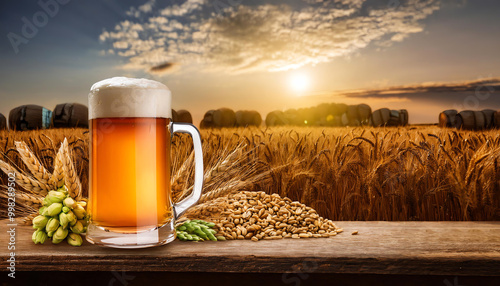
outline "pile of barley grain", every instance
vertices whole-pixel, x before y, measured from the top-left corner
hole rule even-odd
[[[255,192],[243,191],[235,194],[228,195],[224,203],[227,205],[227,209],[221,213],[220,218],[215,221],[219,229],[219,234],[224,236],[227,239],[249,239],[256,241],[263,239],[302,238],[308,238],[312,237],[317,238],[334,236],[344,230],[337,227],[332,221],[319,216],[314,209],[298,202],[293,202],[288,198],[282,198],[277,194],[268,195],[263,192]]]

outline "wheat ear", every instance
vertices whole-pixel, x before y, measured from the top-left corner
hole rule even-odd
[[[172,179],[171,187],[174,193],[178,195],[179,195],[186,186],[186,184],[188,180],[187,176],[190,168],[193,166],[194,152],[191,152],[191,153],[188,158],[183,163],[179,169],[175,174]]]
[[[34,206],[38,208],[42,206],[43,204],[43,197],[41,196],[20,191],[15,192],[16,201],[16,205],[18,205],[21,207],[29,208]],[[9,197],[7,193],[8,192],[0,192],[0,198],[4,198],[6,199]],[[4,189],[7,189],[7,186],[0,186]]]
[[[243,156],[241,156],[241,150],[247,146],[244,144],[240,143],[228,154],[226,156],[223,160],[219,160],[216,164],[205,173],[204,178],[204,182],[209,182],[215,178],[219,177],[228,172],[233,166],[241,161]]]
[[[34,154],[29,148],[26,143],[19,141],[15,142],[16,149],[19,153],[22,160],[29,170],[34,177],[40,182],[46,184],[50,181],[51,175],[40,162]]]
[[[64,148],[62,144],[61,143],[61,147],[59,149],[54,162],[54,171],[50,180],[49,181],[49,185],[51,185],[54,189],[58,189],[64,185],[64,167],[65,163]]]
[[[26,225],[32,225],[32,221],[37,215],[38,217],[38,213],[33,213],[31,214],[30,214],[26,216],[21,219],[21,224]]]
[[[209,218],[212,220],[220,216],[222,212],[227,210],[229,207],[227,201],[227,196],[223,196],[211,201],[199,204],[195,206],[190,209],[185,213],[184,217],[191,218]]]
[[[37,205],[37,207],[41,207],[43,204],[43,199],[44,197],[37,195],[21,192],[16,192],[16,199],[24,203],[24,205],[28,206]]]
[[[48,186],[30,177],[25,175],[4,161],[0,160],[0,169],[4,171],[5,174],[13,173],[15,176],[16,183],[27,191],[31,193],[46,196],[49,190]]]
[[[227,183],[223,186],[207,192],[202,195],[199,201],[199,203],[204,203],[229,194],[238,192],[239,191],[245,186],[252,183],[245,181],[241,181],[237,180],[239,181],[231,181]]]
[[[64,178],[65,184],[68,189],[68,192],[70,196],[78,201],[82,200],[81,199],[82,191],[82,187],[77,173],[75,169],[69,148],[68,143],[66,137],[63,142],[64,149],[64,156],[65,162],[63,170],[64,170]]]

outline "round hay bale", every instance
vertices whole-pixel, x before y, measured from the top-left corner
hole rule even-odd
[[[486,128],[486,123],[487,123],[485,115],[482,111],[474,111],[475,119],[475,125],[474,129],[477,130],[482,130]]]
[[[348,125],[352,126],[356,126],[368,124],[372,112],[371,111],[371,107],[366,104],[359,104],[357,105],[351,105],[347,106],[347,118],[349,121]]]
[[[439,114],[439,126],[442,127],[455,127],[456,121],[456,117],[458,113],[456,110],[445,110]]]
[[[400,124],[400,114],[399,110],[390,110],[390,117],[388,122],[387,123],[388,126],[399,126]]]
[[[22,105],[11,110],[9,114],[9,123],[10,129],[20,131],[29,130],[44,129],[49,128],[51,123],[52,111],[49,110],[41,106],[35,105]]]
[[[460,129],[474,130],[475,126],[475,118],[474,111],[469,110],[465,110],[458,113],[459,121],[457,118],[456,123],[456,127]]]
[[[199,125],[200,129],[203,129],[208,128],[206,125],[205,121],[203,119],[201,120]]]
[[[189,111],[183,109],[176,111],[177,115],[177,120],[174,122],[179,122],[188,123],[192,124],[193,120],[192,121],[192,117]]]
[[[171,117],[172,121],[173,122],[178,122],[178,116],[177,112],[173,109],[171,109],[172,119]]]
[[[266,122],[266,126],[281,126],[289,124],[289,122],[284,112],[277,110],[276,110],[267,114],[265,121]]]
[[[262,121],[262,119],[260,115],[257,111],[253,110],[247,111],[249,110],[240,110],[235,113],[236,119],[236,125],[240,127],[253,126],[260,126]]]
[[[366,125],[370,122],[369,121],[372,111],[370,106],[366,104],[359,104],[358,107],[358,119],[362,125]]]
[[[496,111],[494,114],[494,127],[496,128],[500,128],[500,112]]]
[[[391,111],[387,108],[383,108],[373,111],[372,115],[371,116],[371,121],[372,125],[376,127],[383,126],[387,125],[391,116]]]
[[[4,115],[0,113],[0,130],[5,130],[9,129],[6,127],[8,127],[7,125],[7,121]]]
[[[76,103],[65,103],[56,105],[52,114],[52,127],[57,128],[89,128],[88,117],[88,107],[84,105]]]
[[[346,115],[348,120],[350,121],[357,120],[358,118],[358,105],[348,105]]]
[[[406,109],[401,109],[400,112],[400,125],[403,126],[407,126],[408,124],[409,119],[408,112]]]
[[[232,110],[228,108],[219,108],[221,109],[207,111],[204,116],[205,126],[210,127],[218,128],[227,127],[234,127],[236,123],[236,119],[235,112]]]
[[[457,128],[469,130],[481,130],[485,128],[486,124],[486,119],[484,113],[480,111],[476,111],[467,110],[459,112],[457,117],[455,125]]]
[[[486,123],[485,124],[485,128],[489,128],[487,129],[493,128],[495,127],[494,116],[496,111],[494,110],[488,109],[484,109],[486,110],[482,110],[483,114],[484,114]]]
[[[220,127],[234,127],[236,123],[236,118],[235,113],[232,109],[226,108],[221,108],[217,110],[216,110],[213,117],[215,126]]]

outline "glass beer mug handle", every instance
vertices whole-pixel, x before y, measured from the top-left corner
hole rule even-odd
[[[200,134],[196,127],[191,124],[183,123],[172,123],[172,133],[187,133],[191,135],[194,144],[195,160],[195,177],[193,190],[191,194],[180,202],[174,205],[175,220],[184,213],[184,212],[197,203],[201,196],[202,190],[204,173],[202,147]]]

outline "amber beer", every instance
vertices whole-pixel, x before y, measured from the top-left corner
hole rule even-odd
[[[91,194],[93,198],[89,210],[94,222],[105,228],[126,232],[133,232],[160,226],[172,219],[170,188],[170,152],[170,132],[168,127],[171,120],[164,118],[99,118],[90,120],[92,131],[92,153]]]
[[[93,244],[119,248],[140,248],[165,244],[175,239],[174,221],[200,199],[203,180],[203,161],[200,134],[192,124],[171,123],[171,91],[163,84],[152,80],[118,77],[104,80],[93,85],[89,94],[89,110],[91,146],[89,201],[87,209],[90,216],[86,239]],[[179,203],[173,204],[171,198],[170,171],[171,134],[177,132],[189,133],[192,137],[195,156],[195,176],[193,192]]]

